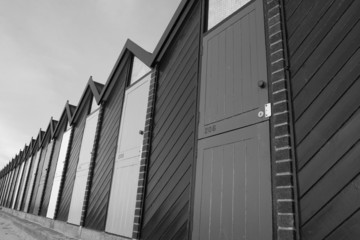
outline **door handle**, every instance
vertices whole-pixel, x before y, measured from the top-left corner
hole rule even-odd
[[[142,135],[144,134],[144,131],[143,130],[139,130],[139,134]]]
[[[265,88],[266,86],[266,85],[265,81],[261,80],[259,80],[258,83],[257,82],[259,88]]]

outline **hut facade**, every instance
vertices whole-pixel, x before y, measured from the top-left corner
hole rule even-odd
[[[154,51],[150,54],[131,40],[127,41],[105,85],[89,80],[76,107],[66,103],[58,121],[51,119],[45,132],[41,131],[0,171],[0,202],[4,210],[40,222],[48,222],[50,227],[86,239],[142,239],[146,240],[171,239],[315,239],[358,239],[360,216],[359,172],[360,134],[360,42],[359,1],[282,0],[246,0],[240,1],[182,0]]]

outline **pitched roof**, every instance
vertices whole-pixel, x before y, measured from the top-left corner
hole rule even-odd
[[[73,114],[76,108],[77,107],[70,104],[69,105],[69,101],[67,101],[62,112],[60,116],[59,121],[54,131],[54,133],[53,137],[57,137],[58,134],[61,129],[62,123],[64,121],[71,123],[70,122],[73,116]]]
[[[48,140],[53,138],[54,133],[56,126],[58,122],[59,121],[54,120],[53,117],[51,117],[46,131],[45,132],[45,133],[41,141],[40,146],[41,147],[43,147],[48,141]]]
[[[154,67],[157,62],[161,59],[163,51],[165,52],[176,33],[179,29],[182,23],[186,18],[187,13],[191,10],[190,6],[197,1],[195,0],[182,0],[174,14],[160,40],[155,48],[154,52],[150,53],[145,50],[129,39],[126,42],[111,72],[107,80],[104,88],[101,93],[100,100],[101,102],[110,93],[115,84],[114,83],[117,79],[114,78],[116,72],[121,72],[126,65],[124,61],[127,53],[130,53],[135,56],[150,68]]]
[[[179,29],[182,23],[186,18],[187,13],[191,10],[191,9],[192,8],[187,6],[192,6],[193,3],[198,2],[195,0],[182,0],[170,21],[163,34],[155,48],[155,49],[152,55],[151,67],[155,67],[153,66],[161,59],[162,55],[162,53],[166,51],[166,50],[169,46],[171,41],[172,40]]]
[[[72,116],[70,123],[72,125],[79,115],[80,111],[85,103],[86,103],[86,97],[89,92],[93,95],[95,99],[98,104],[100,103],[100,93],[98,90],[103,88],[103,84],[93,81],[92,77],[91,75],[86,85],[78,104]]]

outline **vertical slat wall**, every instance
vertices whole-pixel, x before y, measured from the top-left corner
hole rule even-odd
[[[60,132],[57,137],[54,141],[55,141],[54,151],[51,159],[50,160],[50,168],[48,172],[48,178],[46,182],[43,199],[42,206],[40,206],[40,215],[45,217],[47,212],[48,206],[50,200],[50,196],[52,188],[55,172],[59,155],[62,138],[67,122],[67,121],[62,122],[60,128]]]
[[[143,224],[141,235],[141,239],[187,239],[189,234],[191,187],[191,182],[194,158],[196,130],[195,125],[198,74],[200,21],[200,2],[196,0],[193,6],[187,6],[191,8],[188,16],[184,16],[186,19],[159,64],[158,90],[156,96],[152,144],[148,173],[148,180],[146,190]]]
[[[126,82],[126,77],[129,66],[129,64],[128,63],[121,72],[119,69],[115,76],[116,82],[111,94],[106,101],[104,107],[103,123],[102,123],[95,165],[94,172],[87,213],[84,226],[91,229],[100,230],[104,230],[107,213],[112,176],[117,144],[117,140],[119,132],[120,121]]]
[[[82,112],[78,114],[80,114],[79,118],[75,124],[74,129],[74,134],[72,142],[71,150],[70,155],[67,166],[64,187],[61,194],[59,207],[56,218],[58,220],[67,221],[69,210],[71,198],[74,182],[77,165],[79,157],[80,150],[87,112],[91,103],[91,99],[92,95],[88,94],[84,100],[86,102],[83,107]]]
[[[329,1],[297,0],[285,1],[286,24],[288,35],[288,45],[290,60],[290,68],[295,126],[295,135],[301,220],[301,233],[302,239],[341,239],[345,236],[349,239],[357,239],[360,234],[358,224],[360,220],[360,142],[360,13],[360,1],[354,0],[333,0]]]

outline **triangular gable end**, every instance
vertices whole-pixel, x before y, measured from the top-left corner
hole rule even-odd
[[[151,71],[151,68],[149,67],[143,62],[138,58],[135,56],[133,56],[132,60],[132,64],[130,78],[130,84],[131,84],[135,82]]]
[[[71,125],[75,122],[83,107],[86,102],[85,101],[88,94],[91,94],[96,100],[98,104],[100,101],[100,94],[98,91],[94,81],[93,82],[92,77],[90,77],[88,81],[80,99],[77,107],[73,114],[70,124]],[[101,83],[96,83],[99,84]],[[92,100],[91,98],[90,100]]]
[[[145,64],[146,66],[151,67],[151,63],[153,58],[153,55],[145,50],[129,39],[128,39],[125,44],[113,68],[111,72],[101,93],[100,100],[106,99],[114,86],[115,81],[118,80],[114,77],[116,72],[121,72],[127,64],[126,65],[128,58],[126,57],[129,53],[133,56],[135,56]]]

